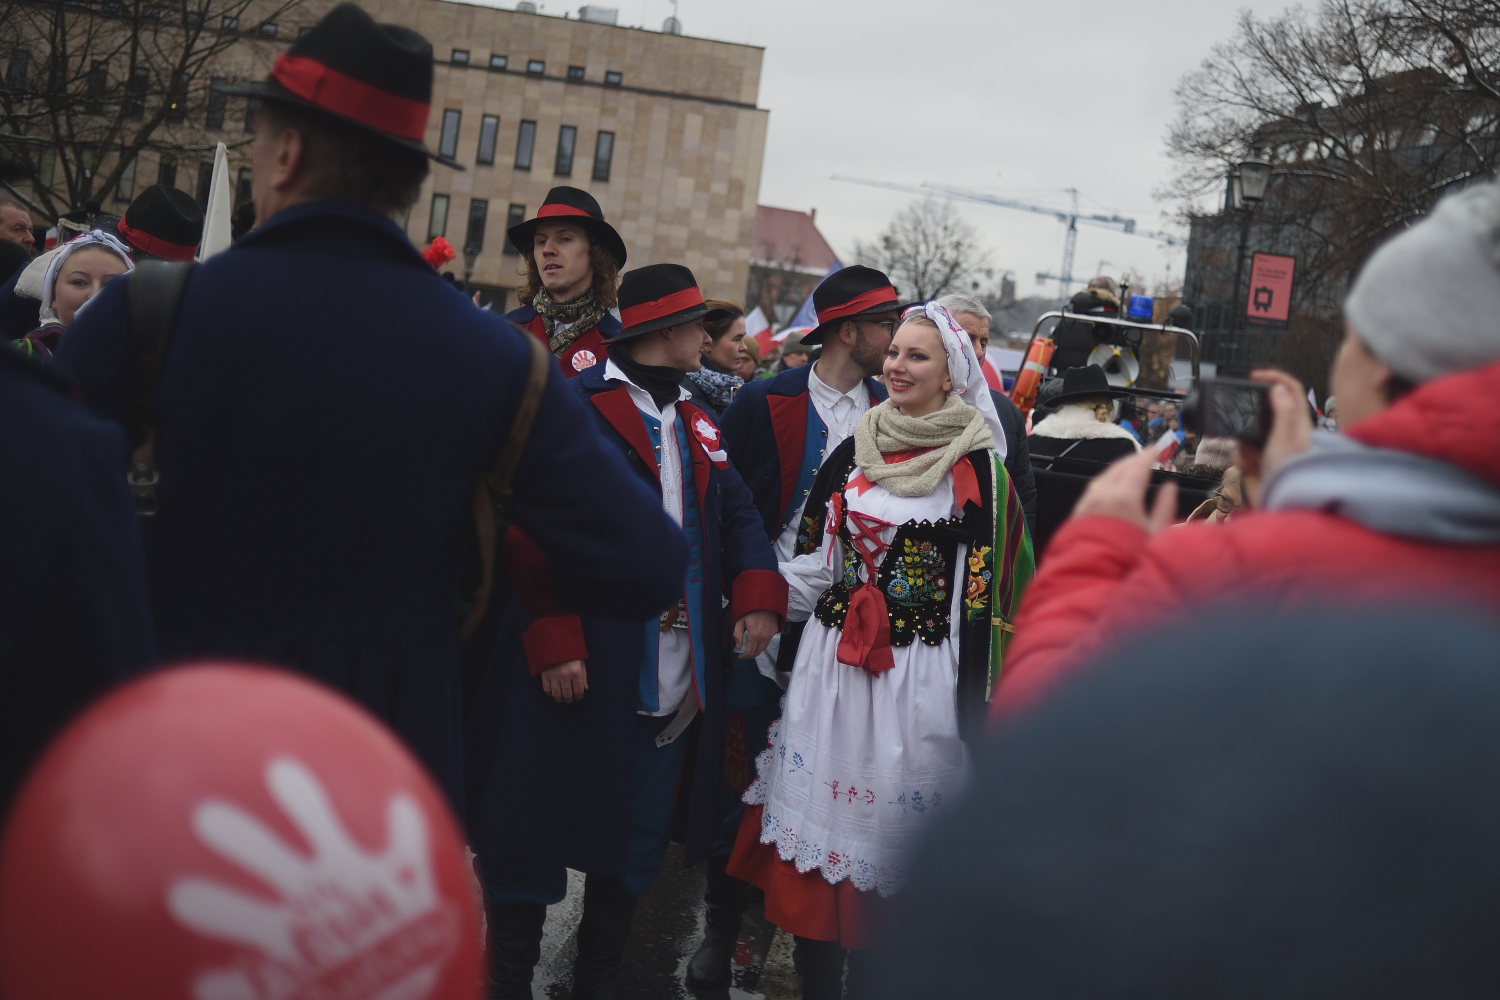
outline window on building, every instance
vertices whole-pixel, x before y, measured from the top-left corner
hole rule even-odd
[[[238,172],[235,196],[235,204],[236,208],[249,203],[253,200],[252,170],[243,166]]]
[[[566,77],[570,80],[583,80],[585,76],[585,68],[582,66],[569,66]]]
[[[196,199],[200,209],[207,210],[213,172],[213,161],[199,163],[198,172]]]
[[[108,87],[108,60],[94,60],[89,74],[86,81],[86,94],[87,100],[85,106],[87,113],[98,114],[103,112],[103,100]]]
[[[144,68],[136,68],[132,73],[131,78],[127,85],[125,102],[126,106],[125,110],[127,118],[140,119],[144,116],[146,92],[149,84],[149,71]]]
[[[451,63],[457,65],[468,65],[470,54],[468,50],[457,49],[453,49],[451,55]]]
[[[592,176],[593,180],[606,182],[610,180],[615,133],[606,131],[600,131],[597,136]]]
[[[223,128],[227,103],[227,96],[222,89],[226,79],[220,77],[214,77],[211,82],[205,126],[210,129],[219,129]]]
[[[460,110],[448,109],[444,111],[439,146],[439,155],[451,158],[456,155],[461,114]]]
[[[251,135],[255,134],[256,129],[255,125],[256,113],[261,102],[253,98],[247,98],[246,103],[246,110],[244,122],[244,132]]]
[[[43,149],[38,159],[37,179],[40,185],[45,188],[50,188],[54,180],[57,152],[55,148],[49,147]]]
[[[528,171],[531,170],[536,132],[536,121],[521,121],[519,128],[514,168]]]
[[[190,27],[195,27],[202,24],[202,12],[194,10],[192,11],[186,11],[184,19],[186,24]]]
[[[239,18],[234,16],[226,16],[221,17],[221,30],[226,31],[237,31],[239,28]]]
[[[484,199],[473,199],[470,203],[470,208],[467,228],[463,252],[479,252],[483,249],[488,207],[488,201]]]
[[[133,198],[135,182],[136,158],[132,157],[124,165],[115,189],[114,201],[129,203]]]
[[[618,71],[606,71],[604,79],[605,84],[611,86],[618,86],[622,84],[622,73]]]
[[[403,232],[405,232],[409,221],[410,213],[410,207],[395,211],[391,215],[392,219]]]
[[[148,6],[145,10],[145,18],[152,20],[160,20],[162,13],[162,8],[159,6]]]
[[[510,204],[508,211],[506,225],[506,238],[503,252],[507,254],[518,254],[519,250],[511,241],[508,234],[510,230],[526,221],[526,205]]]
[[[185,74],[179,74],[176,82],[168,95],[168,109],[166,120],[173,122],[181,122],[185,119],[189,76]]]
[[[271,22],[266,22],[261,25],[259,30],[261,37],[272,38],[278,37],[278,24]]]
[[[489,67],[493,70],[505,70],[508,65],[508,58],[506,55],[492,54],[489,61]]]
[[[494,115],[483,115],[481,122],[481,129],[478,150],[476,156],[476,164],[493,164],[496,150],[499,117]]]
[[[449,206],[449,194],[434,194],[432,199],[427,238],[429,242],[436,237],[445,236],[446,232]]]
[[[543,74],[545,69],[545,62],[541,60],[530,60],[527,64],[527,73],[537,75]]]
[[[18,49],[13,52],[8,68],[6,80],[8,89],[16,94],[26,91],[27,75],[29,64],[29,51],[24,49]]]
[[[555,175],[564,177],[571,176],[572,171],[577,130],[575,126],[564,125],[560,127],[555,166]]]

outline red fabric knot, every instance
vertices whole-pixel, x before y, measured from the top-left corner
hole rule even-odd
[[[875,560],[888,548],[878,535],[882,529],[894,527],[893,523],[850,509],[847,513],[847,522],[851,529],[851,544],[862,560],[866,573],[866,580],[850,594],[849,605],[836,654],[838,662],[863,668],[875,675],[893,668],[894,662],[890,642],[890,627],[885,597],[878,585],[878,571]]]

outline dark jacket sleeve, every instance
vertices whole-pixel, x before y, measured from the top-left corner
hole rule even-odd
[[[554,364],[531,434],[514,477],[515,491],[506,510],[509,518],[544,555],[548,579],[561,609],[628,618],[649,618],[677,600],[687,560],[686,540],[664,510],[661,501],[630,469],[624,456],[601,439],[593,417]]]
[[[1030,458],[1028,437],[1025,431],[1024,415],[1005,394],[991,390],[991,395],[1006,435],[1007,455],[1004,463],[1020,500],[1029,530],[1034,530],[1036,523],[1036,486]]]

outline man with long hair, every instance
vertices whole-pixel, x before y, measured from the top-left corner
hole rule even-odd
[[[508,230],[509,241],[518,249],[526,268],[526,283],[518,293],[522,306],[506,315],[511,322],[545,342],[559,361],[565,376],[572,377],[603,359],[602,343],[620,333],[620,321],[609,312],[617,305],[617,275],[626,262],[626,248],[618,233],[605,221],[601,207],[588,192],[564,185],[550,190],[536,217]]]

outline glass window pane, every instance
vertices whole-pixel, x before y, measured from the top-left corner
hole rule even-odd
[[[597,139],[592,178],[597,181],[609,181],[612,163],[614,132],[599,131]]]
[[[211,188],[213,169],[213,163],[210,161],[199,164],[198,174],[197,193],[196,199],[200,209],[207,210],[209,195]]]
[[[582,80],[585,76],[585,68],[581,66],[569,66],[567,76],[569,80]]]
[[[236,189],[236,208],[253,200],[252,181],[252,172],[250,168],[239,168]]]
[[[461,114],[460,110],[448,109],[444,112],[439,148],[439,154],[446,157],[454,157],[456,154]]]
[[[508,58],[506,55],[492,54],[490,58],[490,69],[503,70],[507,68],[508,62]]]
[[[115,196],[115,201],[128,202],[133,198],[135,180],[136,160],[133,156],[122,170],[116,189]]]
[[[453,49],[451,55],[451,63],[459,65],[467,65],[469,61],[469,50]]]
[[[487,219],[488,200],[475,199],[470,202],[470,211],[464,247],[465,252],[478,252],[483,250],[485,227]]]
[[[525,205],[511,204],[508,211],[506,226],[507,234],[503,253],[510,254],[518,254],[518,250],[511,241],[509,235],[509,230],[526,221],[526,209]]]
[[[527,72],[531,74],[535,74],[539,75],[544,73],[545,66],[545,62],[541,60],[529,60],[527,66]]]
[[[429,241],[438,236],[442,236],[446,234],[449,199],[448,194],[433,194],[427,239]]]
[[[519,128],[515,165],[516,169],[530,170],[532,165],[533,151],[535,141],[536,125],[535,121],[521,121]]]
[[[605,85],[618,86],[622,84],[622,74],[618,71],[606,71],[605,76]]]
[[[560,176],[570,176],[572,170],[577,128],[573,126],[564,125],[560,128],[555,169],[555,175]]]
[[[498,116],[490,115],[484,115],[482,119],[481,130],[476,162],[482,164],[490,164],[494,162],[499,120]]]
[[[171,187],[175,186],[177,164],[175,158],[165,157],[159,161],[159,166],[157,183]],[[50,184],[50,171],[44,183]]]

